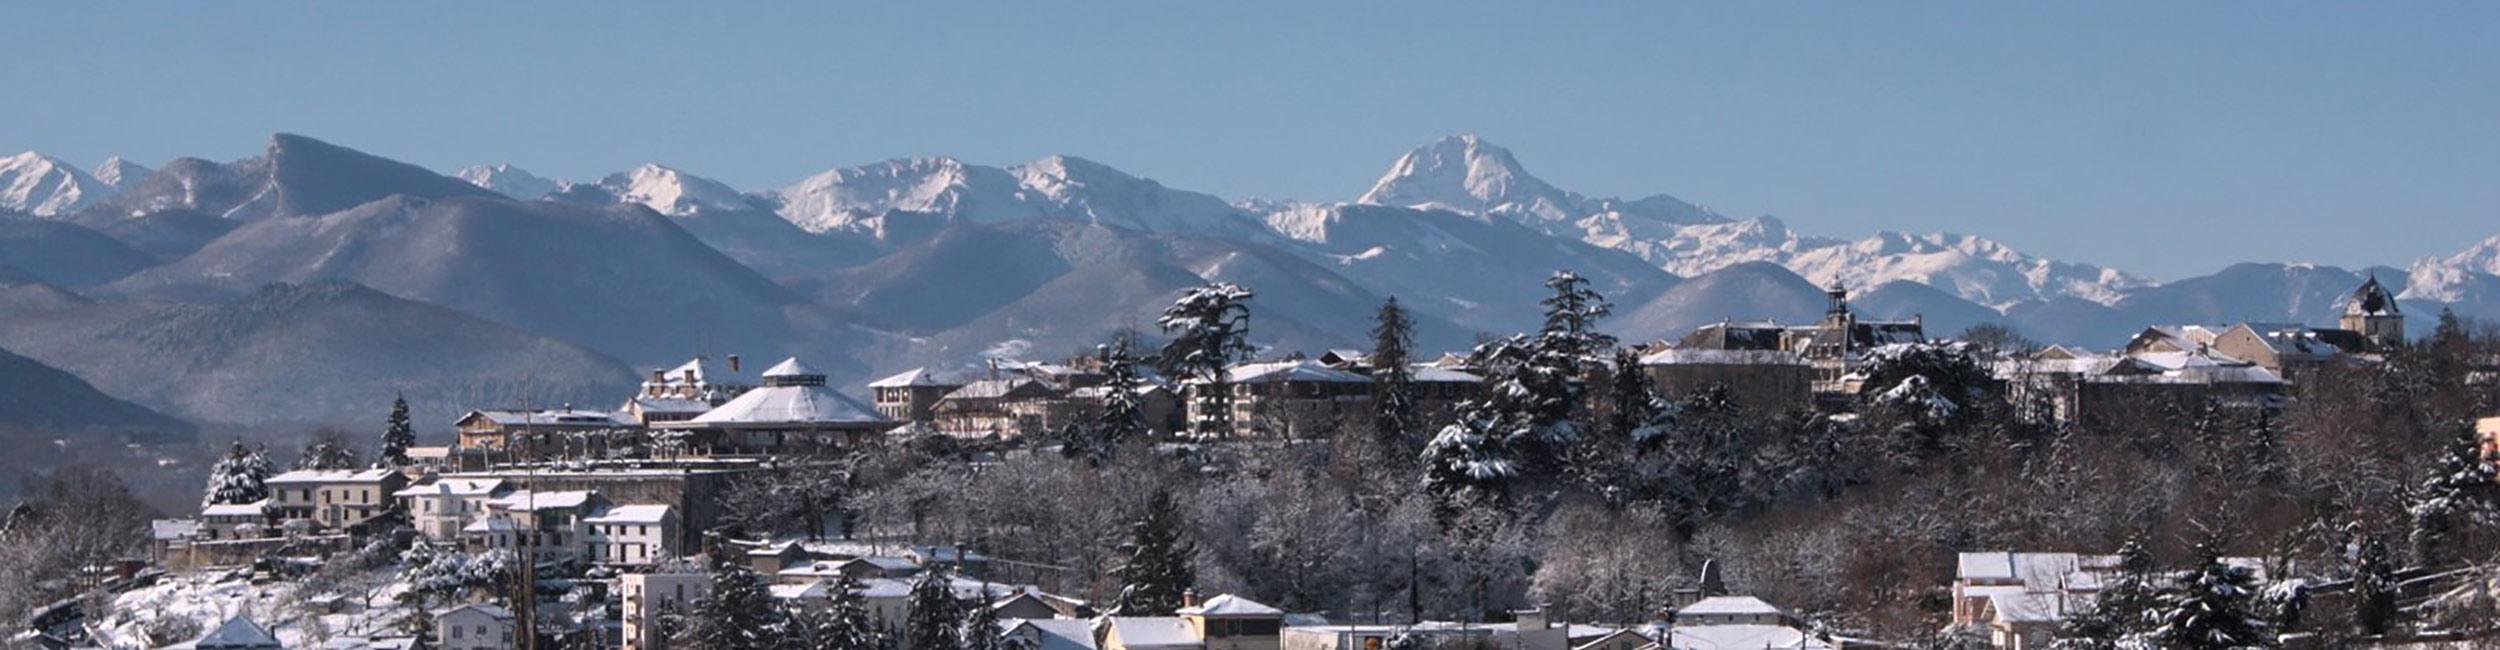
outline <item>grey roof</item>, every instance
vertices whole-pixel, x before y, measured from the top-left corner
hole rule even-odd
[[[244,616],[236,616],[226,620],[191,644],[195,648],[202,650],[240,650],[283,649],[282,645],[270,631]]]

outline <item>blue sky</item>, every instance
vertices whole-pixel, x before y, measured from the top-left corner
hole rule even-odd
[[[254,154],[270,131],[293,131],[447,171],[470,163],[511,162],[545,175],[587,178],[654,160],[750,189],[774,188],[816,171],[897,156],[945,154],[1000,165],[1066,152],[1219,196],[1351,200],[1403,150],[1444,134],[1471,131],[1512,149],[1537,176],[1592,196],[1668,193],[1740,216],[1772,214],[1807,232],[1851,236],[1886,230],[1977,232],[2050,257],[2108,264],[2166,279],[2213,271],[2230,259],[2399,264],[2500,233],[2500,3],[1197,3],[872,3],[868,4],[262,3],[45,3],[12,7],[0,67],[0,150],[39,149],[87,165],[116,152],[150,164],[185,154],[226,160]]]

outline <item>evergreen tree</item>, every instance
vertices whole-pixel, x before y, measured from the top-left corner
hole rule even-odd
[[[1421,455],[1424,488],[1440,499],[1444,507],[1499,496],[1504,493],[1507,482],[1520,471],[1509,442],[1523,426],[1488,399],[1476,399],[1464,404],[1453,422],[1444,426],[1426,446]]]
[[[2352,579],[2349,599],[2353,608],[2353,622],[2356,629],[2367,635],[2384,635],[2393,627],[2399,611],[2397,604],[2398,586],[2397,569],[2386,544],[2375,537],[2363,543],[2358,553],[2353,558]]]
[[[1012,650],[1011,645],[1004,637],[999,618],[993,607],[982,599],[977,599],[967,603],[968,609],[960,633],[962,650]]]
[[[1601,432],[1610,438],[1632,442],[1647,442],[1658,435],[1667,409],[1657,393],[1654,382],[1642,369],[1639,355],[1627,347],[1616,351],[1612,379],[1609,383],[1607,421]]]
[[[1554,293],[1540,303],[1545,307],[1545,318],[1542,332],[1548,345],[1575,361],[1587,359],[1614,347],[1617,340],[1596,330],[1595,322],[1612,313],[1612,305],[1598,292],[1591,288],[1588,280],[1569,270],[1556,270],[1544,285]]]
[[[1097,467],[1108,463],[1121,445],[1147,437],[1150,432],[1139,390],[1143,387],[1129,337],[1122,335],[1108,345],[1098,348],[1097,355],[1105,377],[1100,387],[1104,392],[1102,408],[1088,421],[1070,423],[1062,429],[1062,455],[1082,459]]]
[[[266,481],[274,472],[263,450],[247,447],[240,439],[236,439],[223,458],[212,466],[203,505],[246,504],[258,502],[269,497]]]
[[[1379,309],[1373,331],[1374,345],[1369,361],[1373,368],[1372,377],[1376,392],[1374,402],[1374,432],[1387,450],[1412,450],[1413,440],[1421,426],[1414,392],[1412,362],[1413,320],[1392,296]]]
[[[942,567],[931,567],[916,578],[906,596],[905,608],[907,612],[904,634],[905,650],[964,650],[961,632],[965,618],[965,604],[953,594],[951,573]]]
[[[2459,426],[2444,450],[2442,456],[2419,487],[2408,495],[2407,509],[2411,522],[2408,538],[2413,550],[2416,564],[2428,568],[2445,567],[2459,560],[2454,532],[2464,522],[2488,516],[2492,508],[2495,469],[2482,459],[2478,437],[2470,428]]]
[[[682,626],[672,638],[682,646],[720,650],[774,650],[780,647],[788,630],[783,613],[761,578],[742,564],[727,562],[713,566],[709,592],[695,601],[683,617]]]
[[[2154,647],[2184,650],[2237,650],[2279,647],[2270,623],[2256,612],[2257,580],[2251,569],[2224,563],[2220,541],[2209,539],[2197,545],[2195,566],[2176,575],[2173,587],[2162,594],[2150,619],[2155,626],[2147,637]]]
[[[1167,616],[1182,606],[1183,596],[1196,582],[1193,545],[1185,538],[1184,521],[1169,492],[1158,491],[1149,498],[1141,515],[1131,525],[1127,541],[1120,546],[1121,562],[1110,574],[1124,585],[1109,610],[1113,616]]]
[[[2117,571],[2090,606],[2063,621],[2054,647],[2060,650],[2115,650],[2144,635],[2148,615],[2157,605],[2156,564],[2138,536],[2130,536],[2119,548]]]
[[[414,462],[406,453],[416,442],[408,406],[403,395],[394,399],[381,440],[381,445],[375,468],[394,468],[407,466]]]
[[[324,430],[316,435],[300,452],[292,468],[296,470],[345,470],[356,469],[360,463],[358,454],[339,432],[332,430]]]
[[[1159,326],[1173,336],[1161,354],[1162,370],[1168,375],[1197,381],[1190,398],[1200,407],[1193,428],[1202,435],[1229,436],[1233,431],[1233,400],[1228,379],[1229,367],[1256,351],[1247,341],[1249,314],[1247,303],[1255,294],[1246,287],[1220,282],[1189,289],[1161,314]]]

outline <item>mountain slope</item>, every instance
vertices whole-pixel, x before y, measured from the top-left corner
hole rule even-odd
[[[64,161],[32,151],[0,159],[0,209],[19,211],[46,217],[69,214],[110,196],[116,191],[115,187]]]
[[[779,349],[792,340],[782,310],[797,297],[697,240],[666,218],[638,206],[587,206],[556,202],[464,197],[433,200],[396,196],[348,210],[314,217],[266,219],[244,225],[182,260],[126,278],[108,288],[110,294],[196,300],[202,295],[234,295],[273,282],[350,281],[405,298],[442,305],[535,332],[579,342],[619,358],[651,363],[675,360],[710,344],[734,344],[758,351]]]
[[[1570,269],[1590,279],[1594,288],[1620,304],[1644,303],[1676,282],[1677,278],[1626,254],[1570,240],[1549,237],[1507,219],[1471,217],[1452,212],[1357,204],[1286,206],[1267,215],[1268,226],[1296,244],[1288,248],[1379,293],[1398,296],[1412,309],[1439,315],[1488,333],[1532,330],[1542,323],[1537,303],[1549,294],[1542,284],[1554,270]]]
[[[55,221],[0,216],[0,265],[7,265],[47,282],[80,289],[104,284],[157,264],[157,259],[103,234],[75,224]]]
[[[424,427],[440,428],[462,409],[497,406],[605,405],[628,394],[637,378],[632,369],[587,349],[350,284],[270,285],[222,305],[82,301],[41,284],[0,290],[0,347],[75,373],[109,393],[196,421],[255,425],[310,424],[372,425],[385,413],[394,394],[406,394]]]
[[[1676,340],[1700,325],[1724,321],[1772,321],[1794,325],[1810,324],[1820,318],[1828,306],[1824,291],[1786,268],[1767,262],[1747,262],[1690,277],[1646,303],[1619,307],[1617,318],[1608,326],[1627,341]]]
[[[126,435],[143,440],[182,440],[197,433],[193,425],[106,394],[77,376],[5,350],[0,350],[0,432],[37,431],[49,434],[93,432]]]
[[[1082,158],[1055,156],[1024,165],[1002,168],[968,164],[952,158],[899,159],[816,174],[780,192],[782,216],[812,232],[846,231],[870,234],[883,241],[906,242],[957,222],[992,223],[1042,218],[1089,222],[1144,232],[1164,234],[1248,236],[1262,232],[1255,217],[1214,196],[1171,188]]]
[[[239,220],[323,214],[342,210],[393,195],[435,198],[500,196],[484,189],[416,166],[371,155],[299,135],[281,133],[272,136],[264,155],[223,164],[192,158],[177,159],[127,190],[82,211],[78,219],[92,226],[163,210],[186,209]]]

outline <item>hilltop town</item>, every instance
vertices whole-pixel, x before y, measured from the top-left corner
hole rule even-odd
[[[197,513],[146,522],[147,540],[68,540],[114,533],[81,510],[111,497],[113,481],[92,476],[12,512],[1,538],[51,564],[11,595],[42,604],[15,640],[47,648],[826,648],[1130,650],[1339,650],[1434,647],[1551,650],[1921,647],[2128,647],[2223,631],[2293,648],[2490,638],[2500,570],[2487,563],[2494,522],[2494,338],[2453,317],[2416,337],[2389,291],[2372,279],[2349,292],[2334,328],[2285,323],[2149,325],[2118,350],[2035,345],[1999,327],[1935,334],[1920,320],[1861,319],[1837,284],[1818,322],[1720,321],[1673,340],[1622,343],[1596,329],[1612,306],[1579,275],[1558,271],[1546,284],[1544,328],[1453,352],[1414,350],[1411,317],[1392,299],[1378,310],[1371,349],[1280,350],[1253,345],[1254,288],[1217,283],[1183,292],[1150,332],[1110,332],[1092,354],[902,369],[858,387],[835,387],[807,359],[701,355],[657,369],[610,407],[474,405],[444,445],[422,446],[404,401],[371,440],[319,437],[281,471],[271,450],[235,441],[212,470]]]

